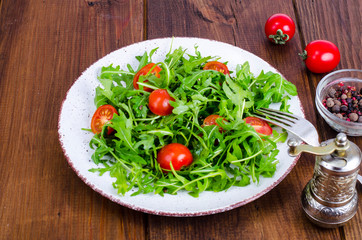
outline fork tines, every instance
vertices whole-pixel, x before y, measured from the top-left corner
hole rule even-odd
[[[264,108],[260,108],[262,109],[258,109],[253,113],[256,115],[260,118],[276,125],[280,126],[284,128],[289,128],[293,126],[292,124],[296,124],[296,123],[299,119],[297,116],[287,113],[272,109]],[[269,118],[264,118],[267,117]]]
[[[282,111],[266,108],[256,109],[253,114],[254,116],[264,120],[268,122],[283,128],[288,131],[294,134],[308,144],[314,146],[319,146],[319,138],[318,133],[316,129],[312,123],[305,119],[289,113],[281,112]]]

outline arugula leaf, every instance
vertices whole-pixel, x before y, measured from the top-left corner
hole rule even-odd
[[[132,96],[129,100],[130,103],[129,104],[132,108],[134,115],[137,118],[145,118],[147,117],[148,109],[148,103],[146,98],[142,96],[138,95],[134,95],[136,96]]]
[[[264,73],[263,70],[256,79],[256,83],[255,84],[259,86],[258,98],[255,103],[256,108],[265,107],[269,105],[270,103],[281,102],[284,95],[287,93],[293,96],[297,95],[296,86],[291,83],[287,81],[279,74],[271,72]]]
[[[127,147],[134,152],[136,152],[133,141],[132,140],[132,135],[131,131],[133,127],[132,125],[132,121],[129,119],[127,119],[123,112],[119,112],[121,113],[118,115],[114,115],[114,116],[110,125],[109,126],[113,128],[116,131],[115,136],[119,139],[115,139],[114,142],[115,142],[117,147],[119,148],[125,146],[123,147]]]
[[[236,110],[235,115],[236,117],[243,118],[243,112],[245,108],[248,108],[252,107],[254,103],[252,93],[249,91],[244,90],[238,83],[234,81],[229,77],[227,77],[226,80],[223,85],[223,89],[226,95],[232,102],[236,107],[235,110]]]

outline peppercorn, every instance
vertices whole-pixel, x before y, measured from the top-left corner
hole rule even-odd
[[[347,112],[348,108],[346,105],[343,105],[340,107],[340,111],[343,112]]]
[[[341,119],[343,119],[343,115],[339,113],[335,115],[337,116],[337,117]]]
[[[358,120],[359,116],[358,118],[358,114],[354,113],[350,113],[349,116],[350,120],[354,122]]]
[[[328,98],[326,104],[328,107],[333,107],[334,106],[334,102],[332,98]]]
[[[339,113],[340,111],[340,106],[338,105],[334,105],[331,110],[333,113]]]
[[[339,100],[335,99],[334,100],[334,104],[340,106],[341,106],[341,102]]]
[[[328,92],[328,94],[331,98],[335,97],[336,91],[334,88],[330,88]]]

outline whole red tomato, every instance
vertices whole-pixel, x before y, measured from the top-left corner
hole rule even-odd
[[[91,128],[93,133],[98,134],[96,133],[101,133],[102,131],[103,126],[112,119],[114,114],[118,114],[117,110],[111,105],[102,105],[96,110],[92,118],[91,123]],[[108,126],[107,133],[108,135],[112,133],[115,130],[109,127]]]
[[[164,116],[171,114],[173,109],[169,102],[171,101],[175,101],[175,99],[170,96],[166,89],[157,89],[150,94],[149,99],[149,108],[153,113],[157,115]]]
[[[305,62],[307,68],[311,71],[315,73],[324,73],[329,72],[335,68],[339,64],[340,58],[340,54],[339,50],[336,45],[329,41],[325,40],[316,40],[309,43],[306,47],[304,51],[301,55]]]
[[[136,90],[140,89],[139,88],[138,81],[139,81],[139,77],[142,75],[154,74],[155,76],[159,78],[160,76],[159,72],[162,70],[161,68],[153,63],[149,63],[138,71],[135,75],[133,81],[133,85]],[[143,87],[143,90],[148,92],[152,92],[154,90],[152,89],[147,87]],[[144,80],[143,82],[148,82],[148,80]],[[152,68],[152,72],[151,70]]]
[[[248,117],[244,119],[246,123],[251,125],[255,130],[257,132],[261,134],[267,135],[271,135],[272,133],[272,129],[267,122],[263,120],[256,117]]]
[[[265,33],[268,39],[274,43],[277,44],[285,44],[285,43],[293,38],[295,31],[295,24],[291,17],[285,14],[278,13],[273,15],[269,17],[265,24]]]
[[[171,164],[172,162],[173,169],[177,171],[181,169],[182,167],[186,167],[190,165],[193,161],[193,157],[190,151],[187,147],[182,144],[178,143],[172,143],[165,146],[158,152],[157,156],[157,160],[161,167],[162,168],[166,170],[171,170],[170,162]]]

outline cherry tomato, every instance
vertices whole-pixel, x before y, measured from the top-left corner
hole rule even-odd
[[[272,133],[272,129],[267,122],[263,120],[256,117],[248,117],[244,119],[246,123],[251,125],[252,126],[253,126],[256,131],[257,132],[261,134],[267,135],[271,135]]]
[[[340,59],[340,54],[339,50],[336,45],[329,41],[325,40],[316,40],[309,43],[306,47],[304,51],[301,55],[305,62],[307,68],[311,71],[315,73],[324,73],[332,71],[339,63]]]
[[[153,74],[157,77],[159,78],[160,76],[159,72],[162,70],[161,68],[153,63],[149,63],[138,71],[135,75],[133,81],[133,85],[136,90],[140,89],[139,88],[138,82],[141,75]],[[152,89],[147,87],[143,87],[144,91],[151,92],[154,90]],[[143,82],[148,82],[148,80],[144,80]],[[151,72],[150,71],[152,67],[154,67]]]
[[[293,20],[288,15],[279,13],[275,14],[268,18],[265,25],[265,33],[268,39],[274,43],[277,44],[285,44],[285,43],[293,38],[295,31],[295,24]]]
[[[112,106],[110,105],[102,105],[96,110],[92,118],[91,123],[91,128],[93,133],[98,134],[96,133],[101,133],[102,131],[103,126],[112,119],[114,114],[118,114],[117,110]],[[108,135],[112,133],[115,130],[109,127],[107,133]]]
[[[175,99],[170,96],[166,89],[157,89],[150,94],[149,99],[149,108],[153,113],[157,115],[164,116],[168,115],[172,113],[173,108],[170,104],[169,101],[175,101]]]
[[[218,71],[224,74],[229,74],[229,72],[228,67],[224,64],[220,62],[216,61],[209,61],[211,62],[207,62],[204,67],[203,70],[213,70]]]
[[[179,143],[172,143],[165,146],[158,152],[157,156],[157,160],[161,167],[162,168],[167,170],[171,170],[170,162],[171,163],[172,161],[172,165],[174,169],[174,170],[179,171],[182,167],[186,167],[190,165],[193,161],[193,157],[189,149],[185,146]]]
[[[203,126],[208,126],[215,125],[219,126],[219,131],[222,132],[223,130],[223,128],[218,125],[216,121],[216,119],[221,118],[222,118],[221,116],[217,115],[210,115],[206,117],[203,122]],[[223,121],[226,121],[225,117],[224,119],[223,117]]]

